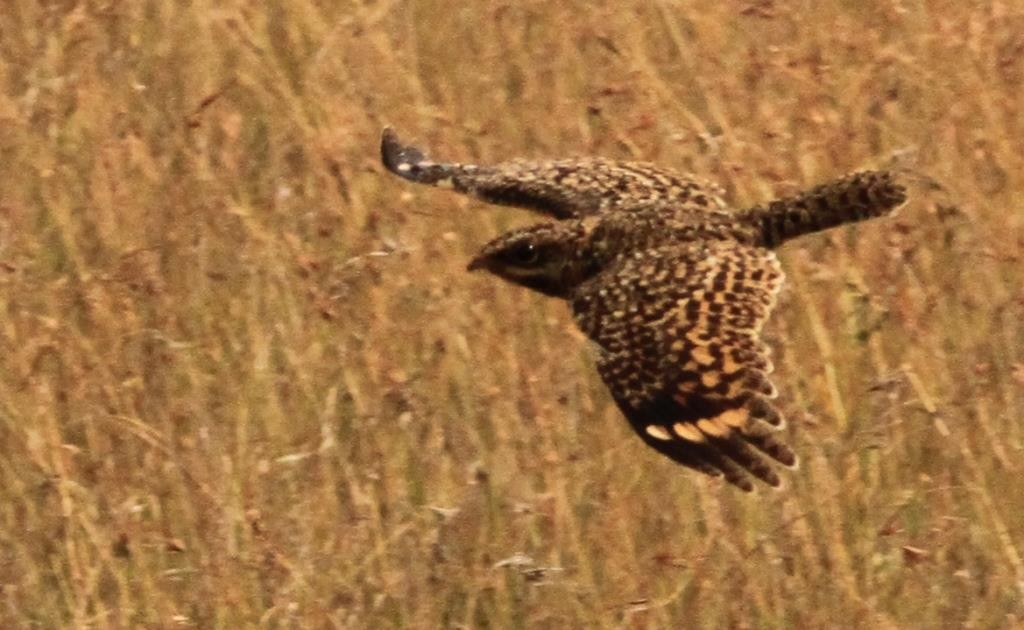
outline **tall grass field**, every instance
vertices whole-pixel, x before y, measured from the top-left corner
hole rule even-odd
[[[6,0],[0,10],[0,628],[1020,628],[1024,623],[1024,6],[1015,0],[654,0],[650,1],[232,0]],[[637,439],[595,373],[593,352],[563,303],[464,269],[481,243],[538,217],[401,181],[379,164],[378,142],[385,124],[440,158],[474,162],[585,155],[649,161],[719,181],[734,207],[753,205],[863,168],[892,168],[911,199],[896,215],[800,239],[779,250],[788,281],[764,336],[773,347],[787,440],[802,457],[780,493],[763,486],[750,496],[674,464]]]

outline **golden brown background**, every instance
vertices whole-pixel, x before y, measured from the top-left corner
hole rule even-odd
[[[542,2],[148,0],[136,2],[7,0],[0,22],[0,627],[816,628],[1011,627],[1024,622],[1024,260],[1024,5],[1007,0]],[[462,269],[479,243],[533,217],[399,181],[379,166],[376,142],[385,123],[443,157],[480,161],[585,154],[648,160],[718,179],[737,205],[754,203],[864,167],[901,167],[913,199],[897,216],[802,239],[781,250],[790,281],[769,330],[792,441],[804,460],[785,491],[743,495],[674,465],[641,444],[612,405],[565,305]]]

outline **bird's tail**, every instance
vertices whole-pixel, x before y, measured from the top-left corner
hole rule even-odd
[[[789,239],[843,224],[860,221],[887,214],[906,201],[906,189],[895,181],[893,174],[887,171],[866,171],[849,175],[841,179],[821,185],[807,192],[773,201],[744,210],[739,214],[761,229],[764,244],[772,248]]]

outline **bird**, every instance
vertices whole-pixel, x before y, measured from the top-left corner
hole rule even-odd
[[[547,221],[507,232],[488,242],[468,264],[468,271],[480,270],[569,304],[576,323],[597,348],[597,371],[635,433],[651,448],[687,467],[751,493],[755,480],[776,488],[783,486],[778,467],[796,469],[799,459],[780,436],[785,417],[775,401],[779,392],[769,377],[774,368],[761,333],[785,278],[775,250],[785,242],[804,235],[889,214],[907,201],[906,189],[890,171],[858,171],[791,196],[736,210],[725,203],[723,188],[708,180],[646,163],[591,157],[544,160],[517,159],[489,166],[430,160],[420,148],[405,144],[389,126],[382,133],[380,151],[384,168],[407,181],[450,189],[490,203],[520,207],[548,217]]]

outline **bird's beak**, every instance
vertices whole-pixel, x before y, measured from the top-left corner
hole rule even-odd
[[[471,260],[467,266],[467,271],[474,271],[479,270],[485,268],[485,256],[476,256]]]

